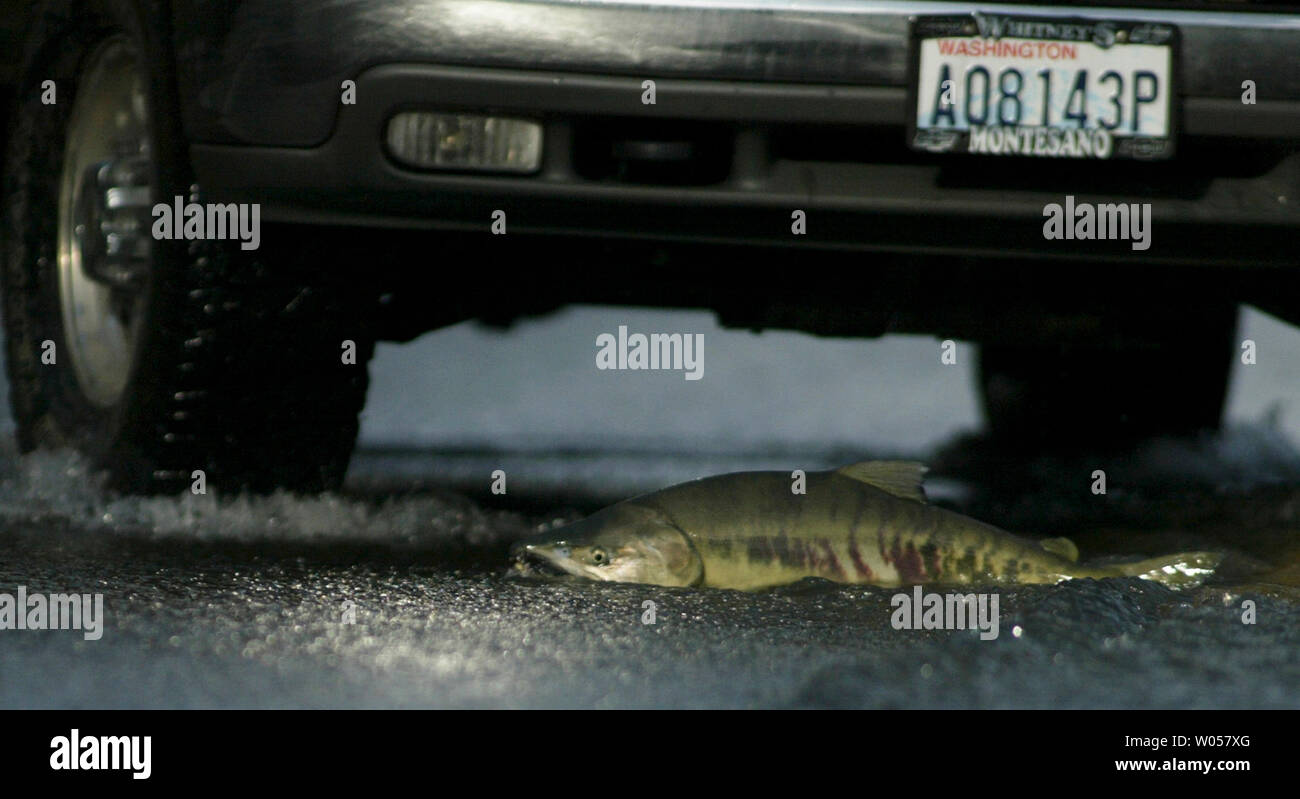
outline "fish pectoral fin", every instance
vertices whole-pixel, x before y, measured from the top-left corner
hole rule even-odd
[[[929,470],[923,463],[911,461],[864,461],[840,468],[837,473],[868,484],[895,496],[923,503],[927,501],[923,487],[924,474]]]
[[[1039,542],[1042,549],[1046,551],[1062,557],[1072,562],[1077,562],[1079,558],[1079,553],[1076,545],[1070,539],[1063,537],[1043,539]]]

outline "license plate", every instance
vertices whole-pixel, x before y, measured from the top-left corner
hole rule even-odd
[[[1114,158],[1163,159],[1173,156],[1177,115],[1175,58],[1179,40],[1175,26],[1140,22],[975,14],[959,16],[920,17],[913,20],[908,137],[911,148],[932,152],[1031,157],[1108,159]]]

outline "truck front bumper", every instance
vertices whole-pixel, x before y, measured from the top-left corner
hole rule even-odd
[[[175,21],[181,92],[197,175],[210,197],[263,204],[263,217],[274,220],[487,231],[494,211],[506,211],[511,231],[1013,257],[1293,266],[1300,196],[1300,17],[1280,14],[872,0],[709,0],[703,4],[486,0],[393,0],[335,3],[311,10],[274,0],[230,0],[223,25],[181,9]],[[1145,20],[1179,26],[1180,148],[1171,162],[1069,162],[930,156],[905,149],[908,25],[914,15],[971,12]],[[383,148],[384,127],[396,111],[424,107],[532,118],[544,123],[546,153],[538,175],[497,177],[413,171],[396,165]],[[1079,202],[1151,202],[1156,237],[1150,250],[1136,254],[1127,247],[1068,248],[1042,237],[1043,207],[1069,195]],[[641,138],[694,142],[705,155],[696,180],[661,186],[609,158],[611,143]],[[796,208],[808,214],[807,236],[793,240],[789,223]],[[1257,104],[1242,106],[1242,80],[1258,85]],[[356,81],[356,104],[339,102],[344,80]],[[656,104],[642,103],[644,80],[656,81]]]

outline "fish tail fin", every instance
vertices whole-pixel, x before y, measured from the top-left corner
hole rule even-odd
[[[1219,565],[1223,558],[1221,553],[1201,551],[1181,553],[1153,558],[1131,563],[1111,565],[1108,570],[1115,576],[1137,577],[1154,581],[1173,589],[1195,588],[1201,585],[1204,581]]]

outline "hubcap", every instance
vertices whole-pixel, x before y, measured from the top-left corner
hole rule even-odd
[[[127,39],[120,37],[105,42],[90,58],[72,107],[60,183],[58,233],[59,294],[66,347],[82,392],[91,403],[103,407],[113,406],[121,398],[131,371],[152,254],[150,226],[154,192],[150,178],[151,149],[147,123],[147,102],[138,55]]]

